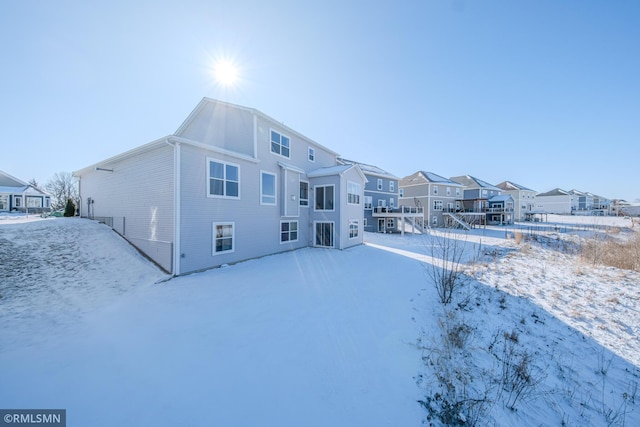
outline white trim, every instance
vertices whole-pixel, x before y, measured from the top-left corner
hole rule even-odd
[[[299,201],[298,203],[299,207],[309,208],[310,202],[310,195],[311,187],[309,181],[304,180],[300,179],[298,184],[302,183],[306,183],[307,185],[307,199],[302,199],[300,196],[300,184],[298,190],[298,195]],[[301,204],[302,200],[306,200],[308,204],[304,205]]]
[[[299,240],[300,230],[299,221],[297,220],[280,220],[279,237],[280,244],[285,244],[289,243],[296,242]],[[283,241],[282,238],[283,231],[282,230],[282,224],[285,223],[296,223],[296,238],[294,239]],[[289,236],[290,238],[291,233],[291,229],[287,232]]]
[[[315,247],[334,248],[336,247],[335,243],[336,239],[335,232],[335,221],[314,221],[313,224],[313,246]],[[328,246],[323,245],[319,245],[315,242],[317,242],[317,235],[316,233],[318,224],[331,224],[331,228],[332,234],[331,239],[332,245]]]
[[[336,197],[335,184],[320,184],[322,185],[317,185],[313,187],[314,197],[314,212],[334,212],[336,209]],[[331,187],[333,188],[333,192],[332,196],[333,200],[333,208],[331,209],[317,209],[317,204],[316,189],[320,187]]]
[[[240,165],[226,161],[215,158],[210,157],[206,157],[206,196],[209,198],[219,198],[237,200],[241,200],[241,170]],[[224,176],[223,183],[224,181],[223,195],[211,194],[210,182],[211,178],[210,173],[210,168],[211,162],[215,162],[224,165]],[[226,174],[226,165],[236,167],[238,172],[238,177],[237,181],[238,185],[238,196],[228,196],[226,193],[226,185],[227,181]]]
[[[235,222],[231,221],[226,222],[212,222],[212,256],[216,256],[235,252]],[[216,235],[217,226],[231,226],[232,233],[231,234],[231,249],[218,252],[216,251],[217,233]]]
[[[269,144],[269,152],[274,155],[287,159],[291,159],[292,145],[292,139],[288,136],[281,132],[274,129],[274,128],[270,127],[269,130],[268,140]],[[272,151],[272,144],[271,133],[276,132],[280,137],[281,140],[279,145],[280,149],[279,153]],[[289,156],[282,155],[282,137],[288,138],[289,142],[289,146],[287,147],[289,151]]]
[[[307,160],[310,162],[315,163],[315,159],[316,155],[315,152],[315,148],[309,146],[308,149],[307,156]]]
[[[267,171],[261,170],[260,173],[260,205],[273,206],[277,206],[277,175]],[[265,195],[263,188],[263,175],[271,175],[274,179],[274,186],[273,203],[265,202],[263,199]],[[267,197],[271,197],[271,195],[266,195]]]
[[[361,232],[360,227],[360,221],[357,219],[350,219],[348,222],[348,226],[349,240],[355,239],[359,238]],[[351,225],[354,224],[355,222],[356,228],[356,234],[355,236],[351,236]]]
[[[347,204],[350,205],[360,205],[361,203],[361,198],[363,197],[362,190],[362,186],[361,184],[354,181],[347,180]],[[349,197],[351,194],[355,194],[357,197],[357,202],[354,203],[349,201]],[[349,187],[351,183],[354,186],[356,191],[353,193],[351,193]]]

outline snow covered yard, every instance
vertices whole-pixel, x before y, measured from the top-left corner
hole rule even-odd
[[[416,344],[437,339],[440,307],[422,263],[429,258],[429,236],[365,234],[366,245],[341,251],[308,248],[165,281],[166,277],[105,226],[82,219],[53,219],[26,223],[0,223],[0,406],[6,408],[67,408],[68,425],[373,426],[420,426],[427,412],[417,402],[430,392],[428,370],[421,358],[426,354]],[[471,365],[485,369],[493,363],[485,348],[501,331],[515,332],[545,376],[535,392],[511,411],[498,402],[491,409],[486,423],[500,425],[640,425],[640,398],[633,389],[640,379],[638,298],[640,281],[637,273],[585,265],[548,247],[532,245],[524,250],[499,229],[474,230],[463,239],[471,252],[482,250],[482,259],[469,268],[471,302],[459,315],[473,328]]]

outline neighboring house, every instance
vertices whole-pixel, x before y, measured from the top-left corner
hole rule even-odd
[[[503,194],[507,194],[512,196],[514,203],[514,216],[516,221],[522,221],[530,219],[535,210],[534,201],[536,194],[534,190],[528,188],[510,181],[504,181],[496,185],[496,187],[502,190]]]
[[[395,232],[399,231],[403,220],[398,214],[402,212],[399,200],[399,188],[398,184],[399,178],[384,170],[376,166],[366,164],[340,158],[338,163],[345,164],[358,165],[367,179],[364,189],[364,230],[374,232]]]
[[[366,179],[358,165],[338,165],[336,153],[255,109],[204,98],[174,134],[136,148],[75,172],[79,180],[82,216],[104,219],[129,241],[166,270],[175,275],[201,270],[271,254],[311,246],[342,249],[363,243],[363,189]]]
[[[450,179],[463,185],[463,197],[461,201],[463,211],[467,213],[484,214],[483,218],[486,223],[503,224],[513,224],[514,220],[514,199],[509,195],[504,195],[507,197],[497,197],[502,195],[503,190],[487,182],[469,175],[451,177]]]
[[[535,210],[538,212],[556,214],[566,214],[564,215],[572,214],[577,209],[578,203],[577,197],[569,192],[558,188],[556,188],[547,192],[537,194],[535,198]]]
[[[577,205],[572,213],[576,214],[588,215],[592,214],[594,203],[593,196],[589,193],[582,192],[574,189],[567,192],[575,197],[575,201]]]
[[[34,186],[29,184],[0,170],[0,212],[15,212],[40,213],[50,210],[50,195]]]
[[[445,217],[447,214],[454,213],[462,209],[463,185],[434,173],[425,171],[418,171],[413,174],[405,177],[400,180],[400,204],[408,206],[424,207],[424,216],[429,226],[436,227],[443,227],[445,224]]]

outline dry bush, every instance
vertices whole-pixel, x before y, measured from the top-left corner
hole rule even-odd
[[[514,234],[514,240],[517,245],[520,245],[523,240],[524,236],[522,232],[520,231],[515,231]]]
[[[600,264],[628,270],[640,271],[640,234],[636,234],[633,238],[623,241],[611,239],[599,239],[595,238],[588,241],[582,246],[581,255],[582,259],[595,265]]]

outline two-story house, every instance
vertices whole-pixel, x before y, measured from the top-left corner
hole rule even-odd
[[[177,275],[308,246],[343,249],[363,243],[363,189],[366,179],[359,166],[337,164],[338,154],[255,109],[204,98],[175,133],[79,170],[73,174],[79,178],[82,217],[106,218],[121,235],[167,271]]]
[[[568,191],[557,188],[556,187],[555,189],[542,193],[537,194],[534,200],[535,202],[535,210],[542,213],[561,214],[571,214],[578,208],[578,201],[576,196]]]
[[[442,227],[446,225],[445,218],[451,214],[462,210],[463,185],[434,173],[426,171],[418,171],[400,180],[400,204],[408,206],[424,207],[424,217],[430,227]]]
[[[504,194],[510,195],[514,201],[514,219],[519,221],[529,220],[534,211],[535,205],[534,200],[537,193],[533,190],[510,181],[504,181],[496,185],[496,187],[502,190]]]
[[[50,210],[50,195],[43,191],[5,172],[0,171],[0,212],[15,212],[38,213]]]
[[[485,181],[469,175],[450,177],[451,180],[459,183],[464,186],[463,197],[461,201],[464,212],[469,213],[482,214],[485,223],[504,224],[512,224],[514,221],[514,199],[509,195],[503,195],[501,189]]]

